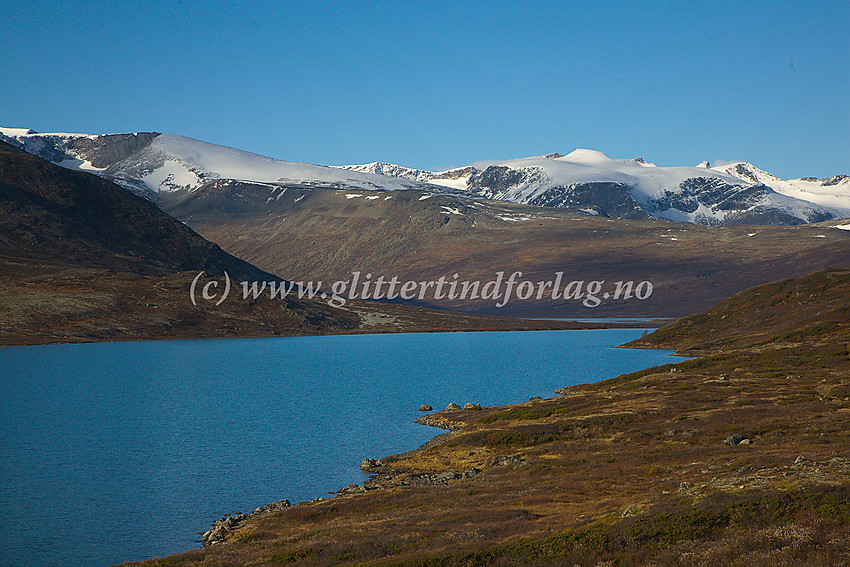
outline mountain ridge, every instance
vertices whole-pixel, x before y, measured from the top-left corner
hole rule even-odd
[[[551,207],[568,207],[612,218],[645,218],[652,216],[679,222],[714,225],[753,224],[793,225],[850,217],[850,177],[838,175],[820,180],[807,178],[785,181],[744,161],[713,167],[706,161],[695,167],[660,167],[641,158],[614,159],[597,150],[577,149],[564,156],[558,153],[509,160],[481,162],[441,172],[433,172],[382,162],[359,165],[331,166],[286,161],[189,138],[155,132],[99,135],[79,134],[41,134],[25,129],[0,128],[0,139],[64,167],[96,173],[156,202],[163,193],[193,191],[211,181],[225,179],[269,184],[270,191],[281,185],[374,191],[417,190]]]

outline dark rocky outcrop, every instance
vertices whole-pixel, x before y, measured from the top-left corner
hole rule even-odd
[[[349,495],[362,493],[374,490],[412,486],[432,486],[447,485],[453,481],[472,478],[479,474],[482,470],[472,467],[461,473],[454,470],[450,470],[438,473],[434,472],[422,472],[412,473],[404,471],[390,470],[378,474],[361,485],[352,484],[337,491],[337,495]]]
[[[468,190],[486,197],[492,197],[517,185],[525,182],[533,175],[527,170],[512,169],[506,166],[491,166],[482,171],[473,173],[468,180],[467,185]]]
[[[212,527],[208,531],[203,533],[201,542],[204,547],[207,547],[225,542],[228,534],[245,526],[248,520],[270,514],[284,509],[292,505],[285,499],[256,508],[253,512],[247,514],[243,513],[238,513],[232,516],[228,515],[212,523]]]
[[[589,182],[575,184],[567,186],[555,186],[529,200],[528,204],[539,206],[589,209],[604,217],[627,219],[645,219],[650,217],[641,208],[639,204],[631,194],[628,186],[622,183],[608,182]]]

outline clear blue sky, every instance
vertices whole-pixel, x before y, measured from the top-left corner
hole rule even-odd
[[[850,173],[850,8],[848,2],[699,2],[671,5],[651,2],[451,3],[410,2],[330,3],[208,1],[103,3],[7,0],[3,5],[0,68],[0,125],[51,131],[106,133],[153,130],[189,136],[287,160],[331,164],[385,161],[427,169],[442,169],[484,159],[514,158],[586,147],[620,158],[643,157],[660,165],[691,165],[703,160],[747,160],[784,178]]]

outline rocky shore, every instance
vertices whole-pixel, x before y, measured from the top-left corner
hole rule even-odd
[[[483,410],[482,405],[475,403],[466,403],[462,406],[450,402],[444,412],[423,416],[415,420],[415,423],[447,430],[447,433],[440,434],[413,450],[379,460],[366,457],[360,465],[361,470],[372,475],[368,480],[360,484],[352,483],[335,491],[336,496],[345,496],[386,489],[411,486],[432,486],[447,485],[455,481],[473,478],[481,472],[481,468],[469,467],[462,471],[450,470],[442,472],[422,472],[412,471],[405,468],[393,468],[392,462],[409,458],[419,453],[444,443],[465,426],[463,422],[449,419],[438,414],[456,412],[464,410]],[[260,507],[249,513],[238,512],[232,515],[226,515],[212,523],[210,529],[200,534],[203,547],[209,547],[227,542],[229,535],[248,525],[249,521],[293,506],[289,500],[284,499]],[[498,456],[489,464],[493,466],[508,466],[521,464],[526,462],[516,457]],[[308,502],[303,502],[294,506],[314,503],[327,499],[320,497]]]
[[[207,547],[224,542],[228,534],[233,532],[245,526],[249,519],[257,518],[271,513],[279,511],[292,505],[288,500],[284,499],[259,507],[250,513],[240,513],[238,512],[234,515],[227,515],[212,523],[212,527],[207,531],[201,534],[202,538],[201,542],[204,547]]]
[[[452,481],[475,477],[482,470],[472,467],[460,472],[451,470],[440,473],[416,473],[402,469],[395,469],[384,461],[367,458],[362,461],[360,469],[374,475],[361,484],[353,483],[336,491],[336,496],[341,496],[364,493],[370,491],[405,486],[425,486],[446,485]],[[259,507],[249,513],[238,512],[232,515],[228,514],[212,523],[210,529],[199,534],[204,548],[225,543],[231,534],[248,525],[249,521],[293,506],[287,498]],[[448,433],[438,435],[416,449],[391,457],[393,460],[412,456],[416,453],[436,446],[448,440],[452,433],[461,430],[462,423],[436,416],[425,415],[417,419],[416,423],[448,430]],[[456,404],[449,404],[448,412],[462,409]],[[308,502],[303,502],[294,506],[326,500],[320,497]],[[481,409],[480,404],[468,404],[469,409]]]

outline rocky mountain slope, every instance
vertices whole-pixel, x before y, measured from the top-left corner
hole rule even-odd
[[[39,134],[26,129],[0,128],[1,139],[64,167],[92,171],[152,199],[166,192],[190,192],[215,179],[266,183],[270,193],[282,185],[360,190],[421,190],[551,207],[567,207],[606,217],[639,219],[651,216],[682,222],[716,225],[751,224],[794,225],[850,216],[850,178],[840,176],[819,180],[809,178],[783,181],[744,162],[713,168],[704,163],[696,167],[660,167],[640,159],[612,159],[600,152],[580,148],[565,156],[558,154],[504,161],[483,162],[444,172],[430,172],[379,162],[364,165],[333,167],[287,162],[184,137],[152,132],[96,136],[80,134]]]
[[[0,139],[63,167],[93,172],[154,200],[159,192],[190,191],[209,181],[221,179],[243,180],[268,183],[273,187],[278,183],[366,190],[394,190],[420,188],[428,186],[404,178],[356,172],[318,165],[283,161],[227,147],[179,136],[154,132],[107,135],[67,134],[39,134],[30,130],[0,128]]]

